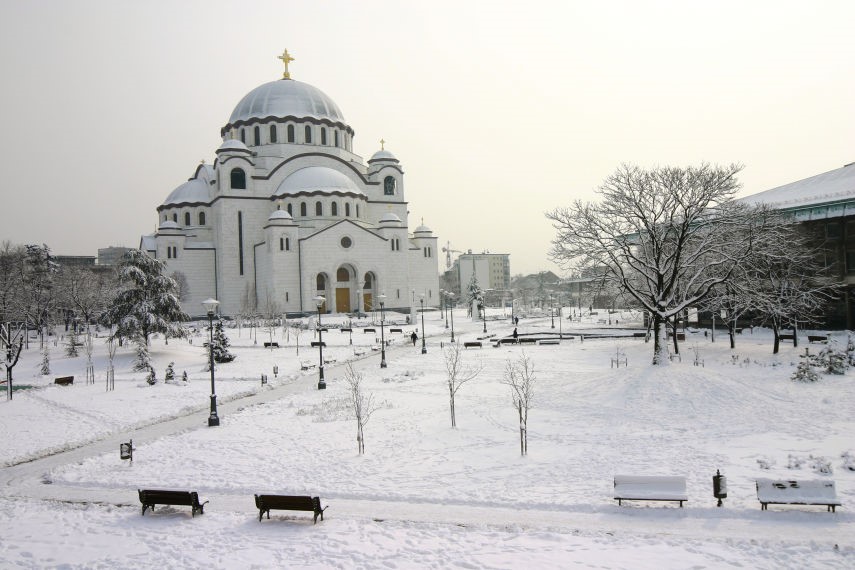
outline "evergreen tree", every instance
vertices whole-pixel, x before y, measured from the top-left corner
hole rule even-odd
[[[182,382],[187,383],[188,381],[188,375],[185,369],[182,374]]]
[[[72,326],[71,330],[68,336],[66,343],[66,348],[65,352],[66,356],[71,357],[77,357],[79,354],[78,348],[83,345],[82,344],[76,331],[76,327]]]
[[[136,371],[143,371],[151,369],[151,363],[148,348],[143,342],[137,342],[136,357],[133,368]]]
[[[216,363],[232,362],[236,356],[229,352],[228,348],[230,344],[229,340],[224,331],[222,321],[218,320],[214,326],[213,343],[213,358]]]
[[[183,338],[186,334],[184,330],[178,323],[189,318],[180,308],[178,297],[179,293],[177,284],[172,278],[162,275],[166,264],[161,260],[155,259],[140,250],[129,250],[119,265],[119,279],[125,288],[116,297],[102,319],[105,323],[116,327],[113,337],[133,338],[147,346],[152,333],[161,332],[171,337]]]
[[[167,367],[165,373],[165,380],[167,383],[172,382],[175,380],[174,366],[174,362],[170,362]]]
[[[154,368],[151,365],[149,368],[149,373],[147,376],[146,380],[149,385],[153,385],[157,383],[156,373]]]
[[[792,376],[792,380],[803,382],[816,382],[819,380],[819,376],[814,368],[813,355],[802,355],[796,370]]]
[[[42,358],[41,367],[40,371],[42,375],[48,375],[51,373],[50,368],[50,360],[49,343],[45,343],[42,350]]]

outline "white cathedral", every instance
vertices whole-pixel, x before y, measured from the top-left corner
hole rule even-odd
[[[278,312],[296,313],[317,311],[316,296],[326,297],[322,311],[344,313],[376,309],[379,295],[385,293],[385,308],[409,312],[423,300],[425,307],[439,303],[437,239],[423,224],[410,233],[403,170],[397,158],[382,146],[366,163],[352,149],[354,133],[334,101],[316,87],[289,78],[288,63],[293,60],[286,50],[281,57],[285,65],[284,78],[255,87],[238,103],[221,132],[223,142],[212,165],[200,164],[191,179],[175,189],[158,208],[158,232],[141,237],[140,249],[167,263],[166,274],[180,273],[187,279],[181,307],[192,316],[205,313],[201,301],[212,297],[220,301],[220,313],[233,316],[255,305],[261,311],[274,305]]]

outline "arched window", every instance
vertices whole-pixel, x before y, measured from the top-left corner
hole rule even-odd
[[[184,219],[184,225],[186,226],[190,226],[191,224],[191,215],[189,212],[185,212]]]
[[[230,173],[230,181],[232,189],[246,189],[246,175],[244,171],[240,168],[233,168]]]
[[[292,208],[292,204],[290,203],[288,203],[287,206],[287,210],[288,214],[293,216]]]
[[[360,209],[359,204],[356,204],[356,217],[359,218],[360,216]]]
[[[303,218],[307,216],[307,206],[305,202],[302,202],[300,206],[300,214]]]
[[[241,142],[245,143],[246,142],[245,129],[242,128],[240,131],[240,136]]]
[[[177,223],[177,213],[173,213],[173,221]]]
[[[315,215],[318,216],[323,216],[323,205],[321,201],[317,201],[315,205]]]
[[[321,127],[321,144],[326,146],[327,142],[327,132],[325,127]]]
[[[304,142],[308,144],[313,142],[312,141],[312,132],[311,127],[310,125],[306,125],[304,131],[304,137],[305,141]]]
[[[324,274],[318,274],[316,280],[316,288],[318,291],[322,291],[326,288],[325,284],[326,280],[325,279]]]
[[[202,226],[206,225],[206,216],[205,212],[200,212],[198,216],[199,221],[199,225]]]
[[[373,277],[371,273],[366,273],[364,279],[363,290],[368,291],[372,290],[373,288]]]
[[[288,125],[287,126],[287,142],[292,143],[296,142],[295,141],[295,132],[294,125],[290,124]]]
[[[336,130],[334,130],[334,144],[337,148],[339,145],[339,132]]]
[[[259,126],[255,126],[254,129],[254,144],[257,146],[261,145],[261,141],[260,130]]]
[[[331,205],[331,215],[334,216],[338,216],[338,206],[336,202],[333,202]]]
[[[340,267],[337,271],[337,282],[346,282],[350,281],[350,274],[346,267]]]
[[[348,202],[349,203],[345,203],[345,215],[346,217],[350,217],[351,213],[350,203]]]
[[[392,176],[386,176],[384,180],[384,195],[394,195],[396,187],[396,179]]]
[[[276,143],[277,141],[277,129],[275,124],[271,124],[269,128],[269,134],[270,142],[272,143]]]

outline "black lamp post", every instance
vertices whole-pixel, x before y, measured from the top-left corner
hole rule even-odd
[[[422,335],[422,342],[421,353],[426,355],[427,351],[425,341],[424,313],[424,295],[420,295],[421,313]]]
[[[209,322],[210,337],[209,338],[209,362],[211,377],[210,414],[208,420],[209,427],[215,426],[219,426],[220,422],[217,411],[217,405],[215,387],[214,357],[213,336],[213,317],[216,309],[219,303],[216,299],[210,298],[202,302],[206,310]]]
[[[326,389],[326,385],[324,375],[323,344],[322,338],[321,315],[321,309],[326,300],[324,296],[317,296],[313,298],[316,304],[318,312],[318,320],[317,324],[318,334],[319,362],[319,375],[318,390]]]
[[[451,292],[447,292],[447,296],[450,302],[451,308],[451,343],[455,342],[454,330],[453,323],[453,313],[454,301],[453,303],[454,294]]]
[[[384,333],[385,317],[384,307],[386,298],[385,294],[382,293],[377,297],[380,304],[381,312],[381,317],[380,321],[381,325],[381,357],[380,368],[387,368],[386,358],[385,351],[385,337]]]
[[[562,312],[562,304],[561,297],[559,294],[558,301],[558,306],[559,328],[559,337],[563,339],[563,335]]]
[[[486,321],[486,295],[483,295],[482,298],[481,302],[481,306],[483,325],[483,333],[487,334]]]
[[[449,295],[450,291],[441,290],[440,293],[441,306],[444,308],[445,320],[445,329],[449,329],[448,318],[448,313],[449,309],[447,297]]]
[[[554,297],[550,295],[550,303],[551,323],[551,328],[553,329],[555,328],[554,323],[554,311],[555,313],[554,304]]]

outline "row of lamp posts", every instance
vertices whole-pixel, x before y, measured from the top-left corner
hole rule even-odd
[[[206,310],[209,322],[209,363],[211,378],[210,413],[208,420],[208,426],[219,426],[220,420],[217,410],[217,400],[215,386],[214,352],[213,337],[213,320],[219,301],[211,298],[201,302]],[[326,301],[325,297],[319,295],[313,298],[316,304],[318,315],[317,325],[318,333],[319,363],[319,373],[318,390],[326,389],[324,369],[322,329],[321,320],[322,308]],[[380,325],[381,329],[381,368],[387,368],[385,349],[385,293],[377,296],[381,311]],[[424,309],[424,295],[420,295],[422,340],[421,354],[427,354],[425,338]],[[446,328],[448,328],[449,303],[453,306],[454,294],[448,291],[442,291],[441,295],[445,298]],[[451,342],[454,342],[454,335],[453,312],[451,312]]]

